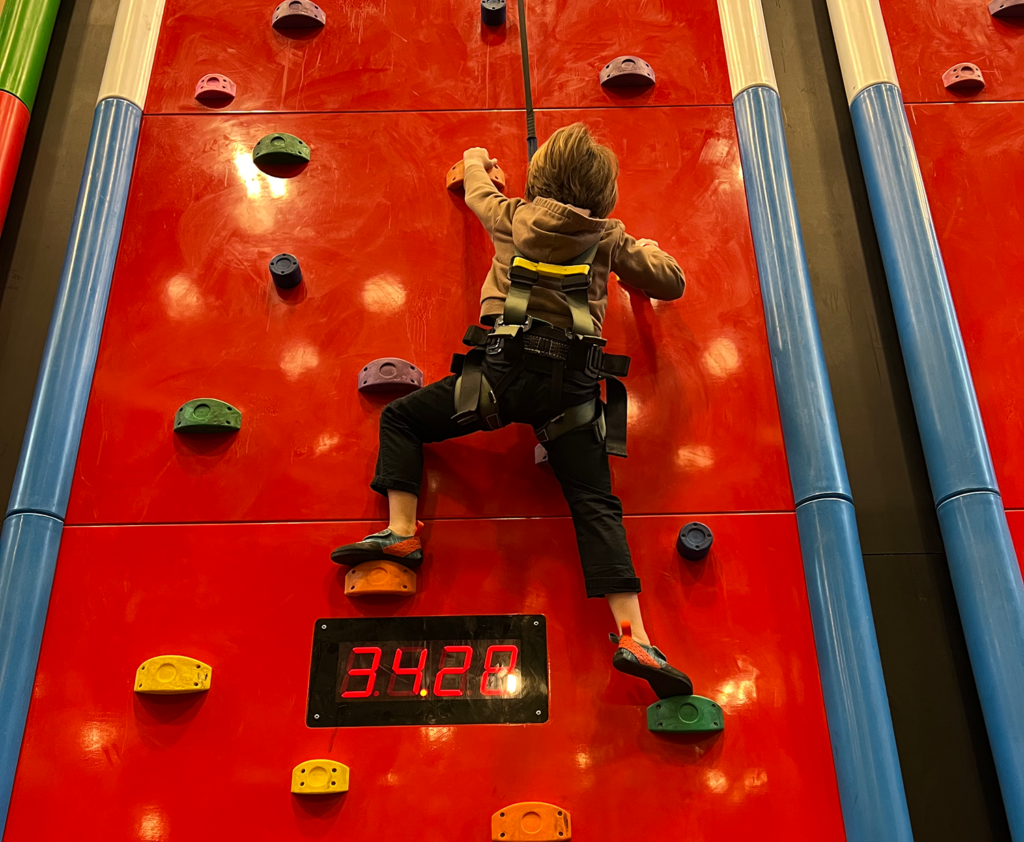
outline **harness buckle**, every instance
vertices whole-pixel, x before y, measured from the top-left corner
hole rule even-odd
[[[506,324],[504,320],[504,316],[498,316],[495,322],[494,335],[503,336],[516,336],[520,330],[527,332],[533,327],[533,317],[530,315],[526,315],[525,320],[523,324]]]

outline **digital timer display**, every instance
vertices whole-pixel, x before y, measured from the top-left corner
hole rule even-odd
[[[312,727],[546,722],[547,716],[546,625],[540,615],[368,618],[318,620],[315,628],[307,723]]]
[[[414,701],[430,696],[441,698],[518,698],[521,694],[522,677],[519,668],[520,640],[488,641],[375,642],[339,646],[339,700],[374,699],[381,698]]]

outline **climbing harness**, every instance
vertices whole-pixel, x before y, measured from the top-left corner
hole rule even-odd
[[[465,425],[479,422],[493,431],[507,425],[500,415],[500,399],[509,386],[526,370],[550,373],[552,418],[533,430],[541,443],[550,442],[571,431],[590,426],[609,454],[626,457],[627,398],[625,388],[618,378],[628,374],[629,357],[604,353],[606,340],[597,335],[589,305],[588,291],[592,280],[592,265],[598,250],[598,243],[565,265],[530,261],[516,250],[509,271],[510,288],[502,315],[490,331],[476,325],[469,327],[462,341],[473,350],[453,357],[451,371],[459,376],[455,387],[455,421]],[[566,295],[573,321],[573,329],[562,329],[527,314],[533,288],[542,281]],[[562,408],[564,372],[581,372],[595,381],[606,380],[607,405],[597,398],[569,408]],[[490,383],[482,371],[484,357],[500,355],[512,365],[496,385]]]

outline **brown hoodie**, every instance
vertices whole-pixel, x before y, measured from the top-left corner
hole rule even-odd
[[[615,272],[622,282],[643,291],[654,299],[675,300],[684,293],[684,276],[675,259],[657,247],[640,245],[626,233],[622,221],[615,219],[592,218],[567,205],[543,197],[529,202],[519,198],[507,198],[494,187],[481,162],[473,161],[466,165],[464,181],[466,201],[492,238],[495,254],[481,293],[481,321],[489,325],[502,313],[509,288],[508,272],[515,245],[526,258],[540,262],[565,263],[581,255],[596,242],[601,242],[594,262],[589,296],[590,310],[599,334],[606,313],[609,272]],[[563,328],[571,328],[572,320],[566,297],[561,292],[544,286],[543,282],[533,289],[528,313]]]

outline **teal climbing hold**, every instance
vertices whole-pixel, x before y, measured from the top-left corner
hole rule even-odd
[[[724,719],[722,710],[718,704],[711,700],[697,695],[669,697],[649,706],[647,710],[648,727],[651,732],[715,733],[724,730]]]
[[[210,433],[233,432],[241,429],[242,416],[240,411],[220,400],[211,398],[198,398],[190,401],[181,406],[175,415],[174,430],[180,433]]]
[[[256,145],[253,150],[253,161],[258,166],[296,165],[310,162],[310,150],[308,145],[297,137],[284,133],[275,133],[263,137]]]

